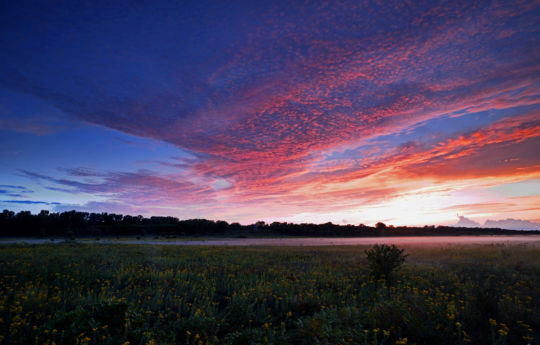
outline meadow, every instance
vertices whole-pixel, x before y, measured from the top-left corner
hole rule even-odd
[[[366,264],[365,246],[286,247],[205,247],[65,243],[44,245],[0,245],[0,344],[121,344],[125,345],[160,344],[489,344],[538,344],[540,325],[540,246],[494,244],[489,245],[401,246],[410,255],[391,286],[372,278]]]

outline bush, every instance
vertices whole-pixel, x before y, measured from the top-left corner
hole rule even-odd
[[[404,249],[400,249],[394,245],[387,245],[383,244],[373,246],[372,248],[366,251],[368,263],[368,266],[375,279],[379,279],[384,278],[388,284],[391,283],[392,277],[392,273],[399,268],[405,261],[407,254],[404,254]]]

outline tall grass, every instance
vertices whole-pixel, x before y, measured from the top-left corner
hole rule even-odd
[[[250,344],[261,343],[294,344],[515,344],[538,343],[540,324],[540,247],[487,245],[435,247],[406,247],[409,259],[390,287],[383,280],[375,281],[369,275],[363,247],[201,247],[62,244],[64,245],[0,246],[0,344]]]

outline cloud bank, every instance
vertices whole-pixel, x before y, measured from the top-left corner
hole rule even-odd
[[[454,225],[460,227],[471,227],[494,228],[498,228],[512,230],[535,230],[540,231],[540,223],[532,222],[527,220],[515,219],[490,220],[486,220],[483,225],[479,223],[467,218],[463,216],[459,216],[459,221]]]

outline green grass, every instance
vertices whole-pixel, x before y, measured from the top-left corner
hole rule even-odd
[[[540,324],[540,248],[522,245],[489,245],[430,247],[403,246],[410,255],[392,287],[369,277],[364,252],[367,247],[198,247],[88,244],[57,244],[51,245],[0,247],[0,344],[251,344],[264,343],[287,344],[465,344],[517,344],[538,343]]]

